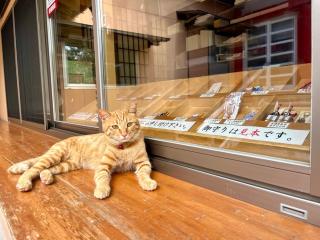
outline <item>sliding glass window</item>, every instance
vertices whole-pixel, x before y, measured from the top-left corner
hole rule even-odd
[[[97,100],[95,62],[93,27],[93,21],[92,4],[90,0],[59,0],[58,8],[51,18],[52,36],[53,40],[54,52],[55,79],[53,80],[54,104],[56,120],[80,125],[97,126],[98,121],[97,114]]]
[[[140,121],[146,136],[163,140],[174,140],[228,151],[232,150],[265,158],[275,157],[290,161],[310,163],[311,85],[311,1],[275,0],[271,1],[253,0],[203,0],[178,0],[174,1],[164,0],[151,1],[135,0],[102,0],[101,14],[104,45],[106,104],[110,110],[126,107],[130,102],[137,102]]]

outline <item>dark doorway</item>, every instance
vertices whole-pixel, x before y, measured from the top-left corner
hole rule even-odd
[[[18,91],[17,83],[16,66],[15,60],[14,43],[13,19],[11,14],[7,20],[1,31],[2,41],[3,58],[4,70],[5,81],[6,95],[7,102],[8,116],[12,118],[20,118],[19,110]]]
[[[3,53],[6,91],[8,111],[8,116],[14,118],[20,118],[19,103],[20,102],[21,119],[23,120],[41,123],[44,123],[41,77],[39,57],[39,47],[37,21],[36,0],[30,0],[24,1],[20,0],[16,4],[13,11],[2,30],[2,35]]]
[[[16,41],[19,77],[22,119],[24,120],[43,123],[43,109],[42,94],[41,77],[39,59],[39,42],[38,42],[36,2],[35,0],[29,0],[25,1],[19,0],[14,9],[15,26],[16,34]]]

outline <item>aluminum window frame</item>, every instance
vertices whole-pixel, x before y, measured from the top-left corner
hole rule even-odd
[[[72,123],[65,121],[61,121],[59,118],[59,101],[57,81],[56,64],[56,57],[49,57],[49,74],[48,93],[52,99],[50,112],[52,117],[53,118],[49,120],[53,128],[65,129],[72,132],[83,133],[95,133],[101,130],[101,126],[100,119],[98,126],[90,126],[79,124]],[[99,61],[97,61],[99,54],[96,49],[102,49],[96,45],[96,37],[99,32],[97,32],[96,16],[97,16],[96,12],[98,12],[96,5],[95,0],[91,0],[93,9],[92,11],[94,23],[93,26],[93,31],[95,58],[96,84],[70,84],[66,82],[66,78],[65,73],[63,77],[64,85],[66,89],[97,89],[97,97],[98,99],[97,104],[99,108],[105,108],[102,100],[98,97],[102,95],[103,84],[101,87],[101,82],[102,77],[97,76],[101,74]],[[56,54],[55,21],[52,17],[48,17],[47,12],[45,12],[46,16],[47,34],[48,50],[48,56],[55,56]],[[99,4],[98,8],[101,7]]]
[[[261,66],[257,67],[248,67],[248,61],[258,59],[262,59],[262,58],[266,59],[266,66],[281,66],[289,64],[296,64],[297,60],[297,56],[296,52],[298,43],[297,30],[297,17],[294,13],[290,15],[287,15],[276,17],[270,20],[264,21],[256,24],[257,27],[262,26],[266,26],[266,33],[251,37],[248,36],[244,44],[245,55],[246,57],[244,63],[244,69],[249,70],[255,69],[257,68],[261,68]],[[273,32],[271,28],[272,24],[285,21],[293,18],[293,23],[294,27]],[[293,38],[289,40],[285,40],[274,43],[271,42],[272,35],[284,32],[288,32],[289,31],[293,31]],[[291,51],[276,53],[272,54],[271,50],[272,46],[285,43],[289,43],[290,42],[294,43]],[[274,56],[286,55],[285,54],[293,54],[293,61],[289,62],[285,62],[278,64],[271,64],[271,58]],[[264,47],[266,50],[266,54],[250,58],[248,56],[248,51],[254,49]],[[266,37],[266,43],[264,44],[251,47],[248,46],[248,41],[254,39],[258,38],[261,37]]]
[[[320,1],[312,0],[311,3],[311,40],[312,38],[311,45],[312,52],[311,63],[311,76],[312,82],[311,105],[312,120],[311,129],[311,152],[310,150],[311,157],[310,161],[311,165],[310,184],[310,194],[320,197],[320,156],[320,149],[319,145],[320,139],[320,129],[318,125],[320,122],[320,109],[318,105],[320,101],[319,95],[320,85],[320,81],[315,81],[315,79],[320,79],[320,68],[318,67],[320,64],[320,48],[319,44],[320,40],[320,29],[318,25],[320,21],[320,15],[319,11],[320,7]]]

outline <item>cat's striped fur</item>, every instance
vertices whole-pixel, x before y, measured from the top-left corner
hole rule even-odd
[[[83,168],[86,169],[91,169],[95,171],[94,179],[96,186],[94,192],[95,197],[101,199],[108,197],[111,191],[110,186],[111,174],[115,171],[122,171],[135,170],[138,181],[142,189],[150,191],[156,189],[158,183],[150,178],[151,166],[147,155],[143,136],[136,113],[136,104],[131,104],[129,110],[122,110],[111,112],[107,112],[103,110],[99,110],[99,116],[102,121],[103,127],[103,133],[68,138],[53,145],[46,153],[41,156],[12,165],[8,170],[11,174],[22,174],[20,177],[16,186],[19,191],[27,191],[32,189],[32,180],[40,176],[41,181],[46,184],[51,184],[54,180],[53,175],[67,172]]]

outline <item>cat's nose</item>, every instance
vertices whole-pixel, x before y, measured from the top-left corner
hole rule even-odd
[[[125,132],[126,133],[121,133],[122,137],[127,137],[128,134]]]

